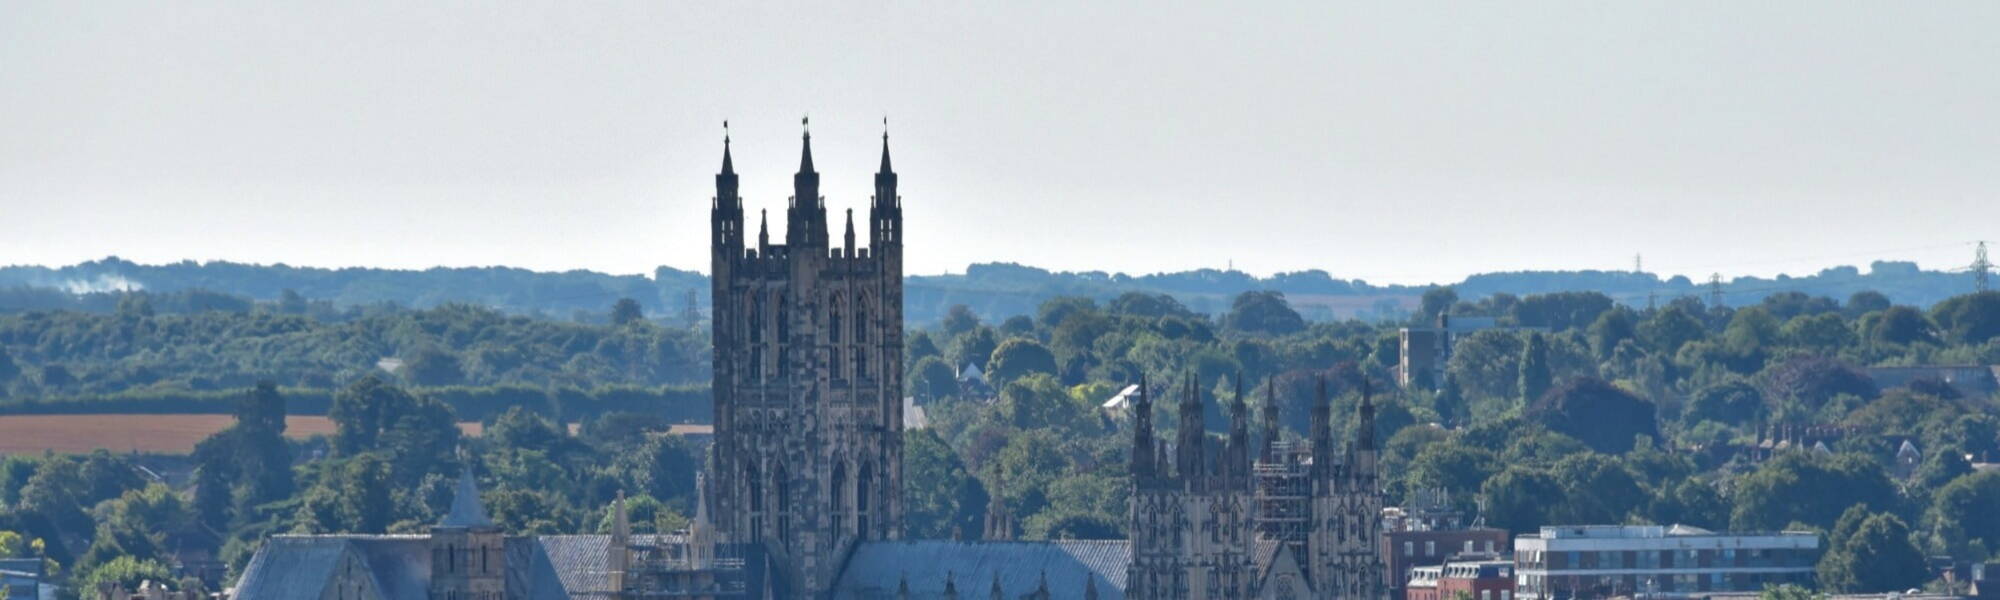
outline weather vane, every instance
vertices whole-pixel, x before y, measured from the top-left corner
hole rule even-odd
[[[802,117],[801,123],[803,129],[809,134],[809,114]]]

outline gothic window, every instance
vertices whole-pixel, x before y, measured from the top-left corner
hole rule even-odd
[[[488,559],[488,547],[482,546],[480,550],[481,574],[490,573],[490,565]]]
[[[778,310],[775,316],[776,318],[777,333],[780,344],[789,338],[789,317],[790,313],[789,308],[789,298],[779,291]]]
[[[839,295],[835,295],[829,300],[828,313],[828,342],[836,344],[840,343],[843,330],[843,321],[842,317],[843,305],[842,299]]]
[[[789,545],[791,541],[790,534],[790,507],[789,482],[783,467],[779,466],[774,472],[774,482],[773,487],[776,493],[776,513],[773,517],[776,521],[780,543]]]
[[[847,485],[846,478],[846,466],[844,461],[836,461],[833,469],[829,491],[831,502],[833,528],[836,534],[843,531],[845,523]]]
[[[762,493],[763,487],[757,466],[753,463],[749,465],[746,478],[749,484],[749,505],[752,512],[763,511],[764,499]]]
[[[853,341],[858,344],[865,344],[869,342],[868,327],[868,313],[869,305],[868,298],[865,294],[857,297],[855,304],[854,327]]]
[[[871,464],[865,462],[860,466],[856,481],[855,503],[857,512],[865,512],[870,510],[870,493],[873,484]]]

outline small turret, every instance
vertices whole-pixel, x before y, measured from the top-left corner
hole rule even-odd
[[[1177,474],[1188,491],[1198,492],[1206,489],[1208,471],[1206,467],[1205,428],[1200,387],[1196,376],[1190,375],[1184,387],[1182,402],[1179,407],[1179,424],[1177,454]]]
[[[1133,418],[1133,435],[1131,453],[1131,469],[1135,484],[1145,487],[1157,474],[1154,453],[1154,429],[1152,419],[1152,406],[1148,384],[1145,376],[1141,374],[1138,391],[1129,408]]]
[[[845,256],[852,258],[856,256],[856,235],[855,231],[853,210],[850,208],[846,210],[846,219],[844,241]]]
[[[1332,439],[1330,419],[1331,408],[1325,379],[1322,375],[1316,382],[1315,398],[1312,410],[1311,423],[1311,438],[1313,463],[1311,472],[1317,488],[1321,482],[1328,481],[1332,475],[1335,456]]]

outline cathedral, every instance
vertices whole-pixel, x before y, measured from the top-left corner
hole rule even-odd
[[[1372,427],[1360,427],[1356,442],[1343,450],[1333,440],[1329,400],[1321,384],[1309,445],[1280,442],[1275,404],[1266,401],[1258,444],[1253,449],[1245,403],[1233,402],[1227,439],[1211,441],[1203,421],[1201,384],[1188,380],[1179,392],[1177,439],[1171,444],[1153,434],[1151,388],[1142,383],[1134,409],[1129,541],[1032,543],[1007,540],[1012,517],[989,508],[986,542],[899,540],[902,414],[902,208],[885,133],[866,221],[868,244],[859,246],[851,210],[839,245],[834,245],[807,132],[785,212],[785,242],[773,245],[761,211],[756,241],[746,239],[746,213],[727,139],[711,212],[714,323],[716,439],[711,460],[718,482],[712,499],[722,537],[763,546],[785,588],[802,597],[1070,597],[1168,599],[1273,598],[1385,598],[1379,547],[1381,500]],[[1364,398],[1356,422],[1372,423],[1372,405]]]
[[[1227,436],[1208,435],[1203,384],[1190,378],[1171,393],[1178,422],[1171,441],[1155,433],[1153,386],[1142,380],[1131,402],[1131,489],[1126,540],[1015,541],[1002,504],[989,507],[987,535],[981,540],[912,540],[902,536],[903,334],[902,206],[885,136],[866,216],[867,244],[859,244],[853,212],[847,210],[843,235],[835,245],[807,132],[787,209],[783,243],[772,243],[763,211],[752,241],[727,136],[711,208],[715,435],[688,531],[632,536],[620,501],[611,535],[509,536],[487,519],[468,463],[448,515],[426,535],[285,535],[269,538],[247,567],[235,594],[245,600],[621,600],[645,598],[974,599],[1204,600],[1232,598],[1382,600],[1387,597],[1380,546],[1381,499],[1371,401],[1364,385],[1352,444],[1335,445],[1330,400],[1322,380],[1314,403],[1309,440],[1281,439],[1276,401],[1265,397],[1254,436],[1241,376],[1228,407]]]

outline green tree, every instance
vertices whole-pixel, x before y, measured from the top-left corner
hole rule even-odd
[[[1683,412],[1683,422],[1690,424],[1712,421],[1729,425],[1741,425],[1758,420],[1762,414],[1764,402],[1761,392],[1754,386],[1740,379],[1732,379],[1703,387],[1689,398]]]
[[[1830,527],[1843,511],[1852,505],[1891,506],[1896,503],[1897,492],[1877,463],[1858,455],[1819,457],[1803,451],[1793,451],[1779,455],[1737,481],[1732,497],[1731,527],[1742,530],[1779,530],[1796,522],[1818,527]]]
[[[1490,525],[1518,534],[1532,532],[1548,522],[1553,504],[1550,500],[1561,497],[1564,492],[1561,483],[1546,471],[1527,467],[1513,466],[1486,481],[1480,488],[1480,494],[1485,504],[1485,514]]]
[[[1851,536],[1829,540],[1829,550],[1822,557],[1817,569],[1819,582],[1823,587],[1837,592],[1854,593],[1898,591],[1922,586],[1928,577],[1923,554],[1910,542],[1908,525],[1892,514],[1880,513],[1868,517]]]
[[[1932,326],[1922,313],[1914,308],[1906,306],[1893,306],[1881,311],[1868,331],[1868,338],[1876,343],[1907,344],[1933,341]]]
[[[2000,291],[1983,291],[1977,293],[1957,296],[1944,300],[1933,307],[1931,316],[1950,341],[1970,345],[1977,345],[2000,336]]]
[[[1706,329],[1700,320],[1678,306],[1670,306],[1656,312],[1640,323],[1637,331],[1639,338],[1654,350],[1664,355],[1673,355],[1679,352],[1682,346],[1690,342],[1700,340],[1706,333]]]
[[[173,582],[171,571],[158,561],[136,559],[129,556],[120,556],[82,574],[76,581],[76,588],[83,590],[100,590],[114,585],[128,591],[135,590],[144,581]]]
[[[1837,313],[1821,313],[1795,317],[1785,323],[1780,332],[1781,336],[1787,343],[1821,353],[1833,353],[1843,348],[1852,346],[1857,339],[1854,333]]]
[[[1004,385],[1021,377],[1033,374],[1055,375],[1058,371],[1055,358],[1048,348],[1033,340],[1024,338],[1011,338],[1001,343],[992,353],[988,363],[987,375],[995,385]]]
[[[1591,377],[1577,377],[1541,397],[1528,411],[1529,418],[1555,431],[1575,438],[1600,453],[1621,454],[1631,449],[1637,436],[1659,439],[1655,416],[1655,408],[1652,403],[1605,381]]]
[[[948,338],[955,338],[980,326],[980,321],[976,314],[967,306],[963,304],[956,304],[949,307],[942,322],[942,328]]]
[[[1937,490],[1930,508],[1930,515],[1935,538],[1942,542],[1955,556],[1967,556],[1970,544],[1977,543],[1986,549],[2000,548],[2000,504],[2000,471],[1988,471],[1962,476]]]
[[[1550,499],[1561,499],[1553,515],[1561,523],[1623,523],[1628,515],[1644,507],[1649,496],[1634,477],[1616,459],[1600,454],[1587,453],[1568,456],[1555,463],[1552,473],[1564,492]]]
[[[1517,388],[1524,403],[1534,403],[1550,389],[1551,377],[1548,361],[1548,349],[1547,342],[1540,333],[1531,333],[1524,348],[1519,365],[1519,374],[1517,380]]]
[[[1290,307],[1283,293],[1275,290],[1245,291],[1234,298],[1230,311],[1224,316],[1224,327],[1237,331],[1275,335],[1285,335],[1305,329],[1304,319]]]
[[[1863,290],[1852,294],[1843,308],[1843,312],[1851,318],[1886,309],[1892,306],[1890,299],[1882,293],[1872,290]]]
[[[984,368],[998,346],[999,342],[992,329],[984,327],[978,327],[953,338],[945,357],[956,367],[961,368],[968,364]]]
[[[638,302],[630,298],[619,298],[610,309],[609,320],[615,326],[623,326],[631,323],[643,321],[644,317],[642,309]]]
[[[921,400],[933,401],[959,393],[955,370],[940,358],[935,356],[929,356],[917,362],[911,373],[912,395]]]
[[[1459,300],[1458,296],[1453,288],[1447,287],[1434,287],[1425,291],[1420,298],[1419,309],[1416,318],[1419,324],[1429,325],[1436,322],[1438,315],[1447,313]]]
[[[979,480],[972,476],[958,456],[933,430],[924,429],[904,431],[903,490],[906,534],[917,539],[954,539],[973,536],[981,530],[984,511],[988,501],[987,491]]]

